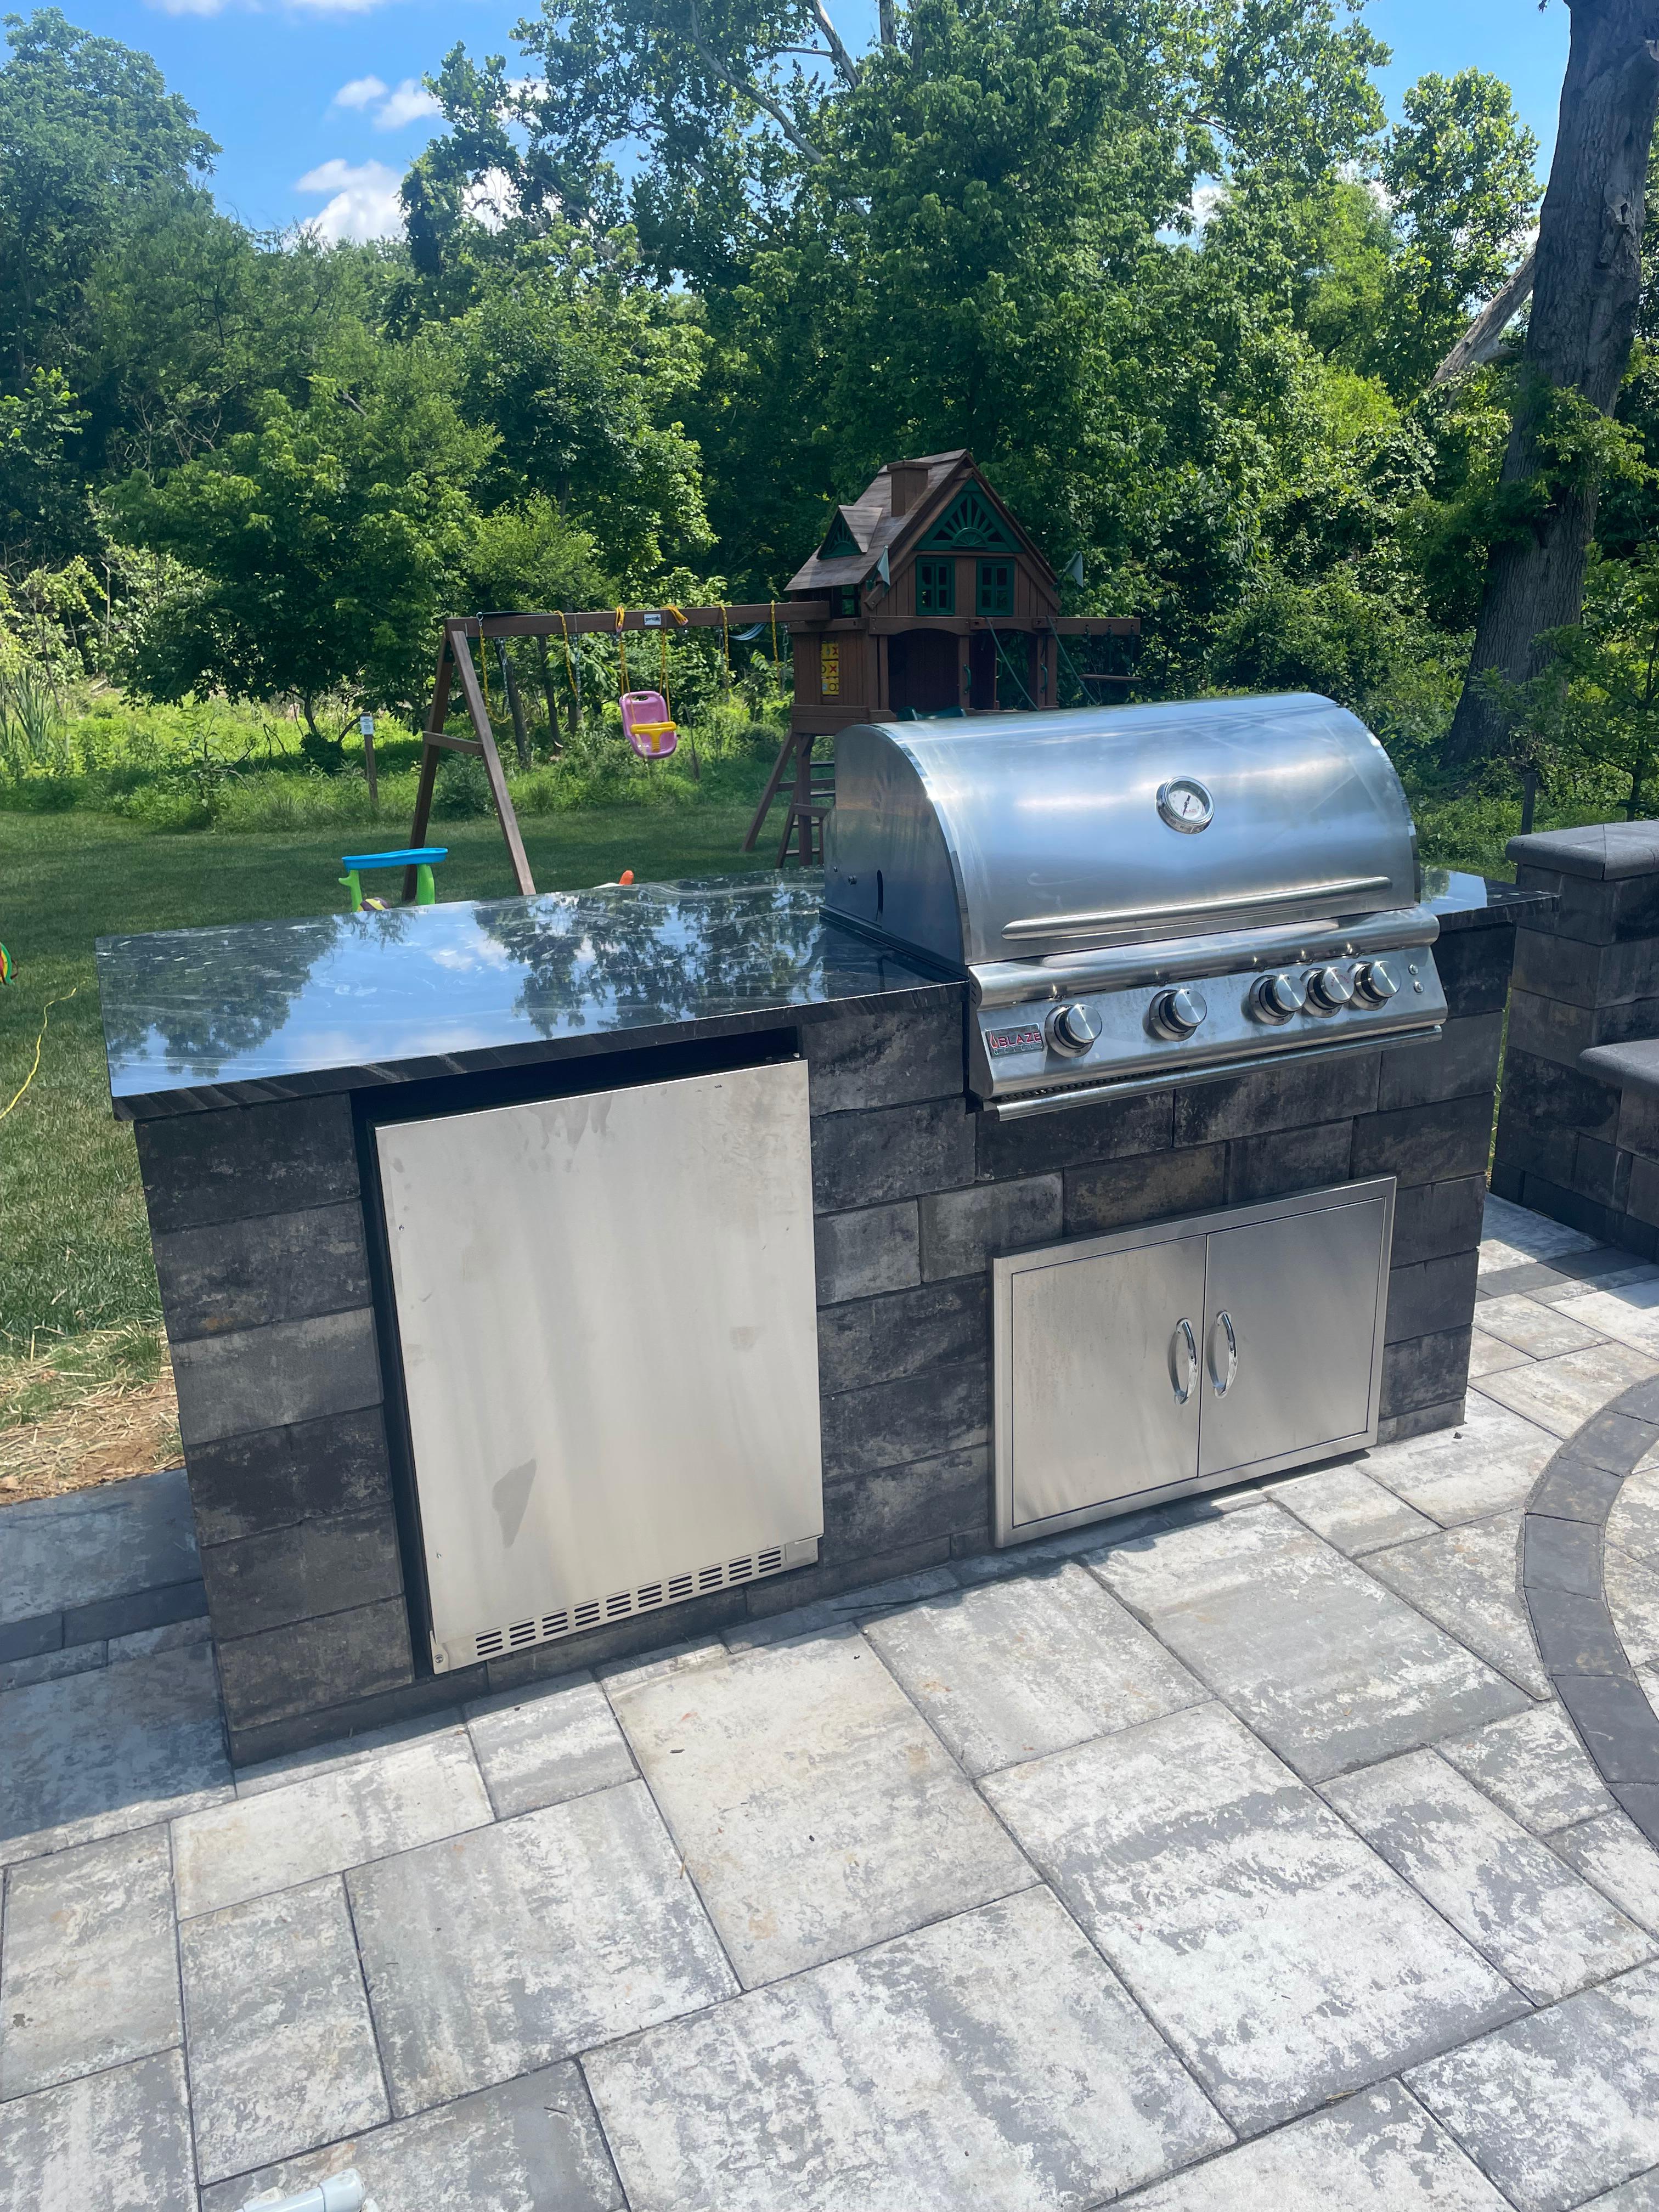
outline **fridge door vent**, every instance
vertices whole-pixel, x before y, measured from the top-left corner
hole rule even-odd
[[[661,1580],[532,1618],[481,1631],[469,1640],[471,1647],[457,1653],[434,1641],[433,1656],[435,1671],[505,1656],[510,1652],[562,1638],[601,1624],[656,1609],[714,1589],[737,1585],[814,1562],[817,1555],[817,1540],[811,1537]]]

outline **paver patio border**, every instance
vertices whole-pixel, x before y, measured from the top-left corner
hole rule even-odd
[[[1623,1648],[1605,1591],[1604,1528],[1624,1482],[1659,1442],[1659,1377],[1634,1385],[1597,1413],[1563,1444],[1540,1474],[1523,1515],[1520,1571],[1522,1589],[1544,1668],[1594,1765],[1615,1798],[1651,1844],[1659,1849],[1659,1721]]]

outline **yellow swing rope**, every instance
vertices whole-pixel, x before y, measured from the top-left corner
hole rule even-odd
[[[562,627],[563,652],[568,679],[575,697],[580,701],[580,687],[574,666],[567,615],[561,610],[560,617]]]
[[[0,1109],[0,1121],[3,1121],[17,1106],[30,1086],[39,1069],[51,1010],[54,1006],[75,996],[79,990],[76,985],[67,994],[60,994],[46,1002],[30,1069],[22,1084],[6,1106]]]
[[[729,698],[732,681],[732,670],[730,654],[729,611],[726,603],[721,603],[724,666],[723,688],[722,696]]]
[[[778,687],[781,692],[783,683],[781,658],[778,644],[775,600],[769,601],[770,612],[772,649],[775,668],[775,674]]]
[[[626,609],[625,605],[616,610],[616,629],[618,639],[622,693],[625,694],[629,688],[624,625]]]
[[[665,622],[659,631],[660,660],[659,690],[671,720],[669,673],[667,647],[667,627]],[[682,626],[687,625],[688,618],[679,607],[670,603],[662,611],[671,616]]]

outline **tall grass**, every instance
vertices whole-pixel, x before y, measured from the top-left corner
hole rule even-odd
[[[0,811],[56,811],[78,808],[116,815],[148,831],[249,834],[407,825],[414,810],[420,735],[383,720],[376,734],[377,795],[371,799],[361,738],[352,731],[337,773],[327,773],[301,756],[299,726],[286,717],[212,701],[145,708],[109,694],[65,722],[48,695],[24,685],[11,719],[0,693]],[[590,807],[676,808],[730,801],[776,750],[784,724],[784,702],[769,700],[760,719],[744,698],[705,702],[674,756],[660,763],[639,760],[624,740],[614,702],[589,715],[575,732],[537,731],[533,765],[520,769],[507,734],[496,735],[515,810],[522,816],[553,815]],[[433,815],[437,823],[485,817],[493,811],[487,777],[477,757],[449,756],[440,770]]]

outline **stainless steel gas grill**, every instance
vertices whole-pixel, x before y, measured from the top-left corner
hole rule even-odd
[[[1447,1010],[1432,952],[1438,922],[1421,902],[1414,825],[1399,780],[1380,744],[1352,714],[1322,696],[1298,695],[845,729],[836,738],[836,798],[826,845],[826,911],[969,978],[969,1084],[988,1113],[1005,1119],[1224,1074],[1265,1060],[1310,1058],[1437,1036]]]

